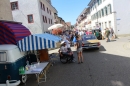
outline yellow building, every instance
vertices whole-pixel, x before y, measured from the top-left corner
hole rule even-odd
[[[9,0],[0,0],[0,20],[7,20],[12,21],[13,20],[12,13],[11,9],[10,2]]]

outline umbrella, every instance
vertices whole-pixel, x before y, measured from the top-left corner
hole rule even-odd
[[[59,24],[55,24],[51,26],[47,29],[49,30],[61,28],[65,25]]]

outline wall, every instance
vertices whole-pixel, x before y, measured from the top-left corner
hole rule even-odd
[[[11,2],[18,1],[18,8],[20,9],[14,10],[12,12],[13,16],[13,20],[18,22],[22,22],[24,26],[25,26],[30,30],[32,34],[42,33],[42,27],[40,21],[41,23],[41,20],[39,16],[41,16],[39,14],[38,1],[36,0],[31,0],[31,4],[30,5],[30,0],[10,0]],[[28,20],[27,15],[30,15],[28,14],[33,14],[34,23],[28,23]]]
[[[13,20],[12,13],[11,9],[10,2],[9,0],[0,0],[0,20],[7,20],[12,21]]]
[[[50,4],[45,0],[30,0],[32,1],[28,0],[10,0],[11,2],[18,1],[19,9],[17,10],[12,11],[13,15],[14,22],[15,21],[22,22],[24,26],[25,26],[30,30],[32,34],[39,34],[44,32],[48,30],[48,26],[49,27],[53,24],[49,24],[48,20],[48,18],[52,19],[52,23],[54,20],[54,13],[52,11],[53,10]],[[28,14],[33,14],[34,23],[28,23],[27,15],[30,15]],[[46,10],[45,12],[42,8],[41,10],[41,5],[40,1],[41,2],[45,5],[45,10]],[[48,23],[44,23],[43,20],[43,15],[47,17],[47,21]],[[47,7],[51,10],[51,15],[47,13]]]
[[[117,24],[117,30],[118,34],[117,32],[118,35],[130,34],[130,8],[129,10],[130,6],[129,3],[130,5],[130,0],[119,0],[121,1],[117,0],[113,0],[114,2],[114,11],[117,13],[115,13]]]
[[[52,8],[51,5],[47,1],[44,0],[40,0],[41,2],[44,3],[45,6],[45,11],[44,10],[41,10],[41,8],[39,8],[39,10],[42,13],[40,14],[41,19],[44,19],[42,18],[43,17],[43,15],[47,17],[47,23],[44,23],[43,20],[42,20],[42,25],[44,29],[44,31],[47,31],[50,26],[54,24],[54,13],[51,8]],[[49,10],[51,10],[51,15],[49,13],[47,13],[47,6]],[[52,19],[52,24],[49,24],[49,21],[48,18]],[[41,6],[40,7],[41,7]]]
[[[116,31],[115,26],[116,28],[115,23],[114,12],[113,14],[114,10],[113,5],[113,0],[106,0],[104,1],[102,0],[102,3],[98,6],[96,6],[98,7],[93,9],[95,10],[90,11],[92,16],[94,14],[106,6],[110,4],[111,4],[112,13],[103,17],[93,20],[92,19],[92,23],[91,23],[93,30],[95,25],[96,28],[96,22],[101,23],[101,29],[103,29],[111,27],[115,30],[113,31]],[[111,21],[111,26],[109,26],[109,21]],[[106,26],[105,24],[106,21]],[[102,25],[102,23],[103,23],[103,24]]]

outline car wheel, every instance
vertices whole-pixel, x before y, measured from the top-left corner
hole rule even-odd
[[[95,48],[98,50],[99,50],[99,48]]]
[[[20,79],[21,83],[21,84],[25,84],[27,80],[27,75],[21,75],[21,81]]]

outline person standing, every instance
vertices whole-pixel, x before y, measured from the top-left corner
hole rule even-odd
[[[106,38],[106,42],[110,42],[109,35],[110,35],[110,31],[107,27],[105,32]]]
[[[74,35],[73,40],[74,46],[76,49],[76,44],[77,40],[76,39],[76,35]]]
[[[113,28],[110,28],[111,40],[115,39],[114,31]]]
[[[77,44],[76,42],[77,48],[78,60],[78,64],[83,63],[83,59],[82,50],[82,41],[80,36],[78,36],[76,37],[77,41]]]
[[[95,31],[94,35],[96,36],[99,41],[100,38],[100,33],[97,31]]]
[[[102,40],[106,39],[105,38],[105,30],[106,29],[102,30]]]

